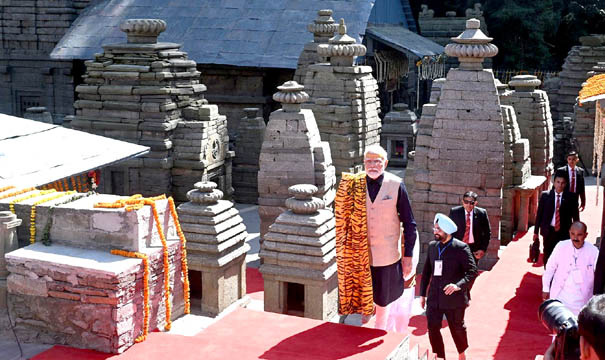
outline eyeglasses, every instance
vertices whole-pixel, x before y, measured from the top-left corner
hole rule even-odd
[[[463,200],[464,205],[465,204],[474,205],[475,203],[475,201],[471,200]]]

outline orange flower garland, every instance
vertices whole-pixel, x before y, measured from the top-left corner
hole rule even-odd
[[[72,191],[73,190],[77,190],[76,184],[74,176],[71,176]]]
[[[111,254],[116,255],[132,258],[138,258],[142,259],[144,268],[143,286],[144,304],[144,312],[143,329],[143,333],[135,339],[135,343],[139,343],[145,341],[148,334],[149,328],[150,309],[149,302],[149,278],[150,274],[149,265],[148,255],[138,252],[132,252],[121,250],[113,249],[115,250],[111,250]]]
[[[596,96],[605,94],[605,74],[599,74],[591,77],[585,82],[582,88],[579,93],[579,100],[582,101],[589,98]],[[580,101],[580,107],[582,104]]]
[[[77,177],[76,175],[77,188],[78,192],[82,193],[82,189],[81,182],[79,174]]]
[[[15,186],[10,185],[8,186],[7,186],[0,188],[0,192],[2,192],[15,188]]]
[[[40,196],[46,195],[57,191],[53,189],[51,190],[45,190],[39,191],[36,193],[28,195],[12,200],[9,205],[10,211],[15,215],[15,211],[14,204],[29,199]]]
[[[162,243],[163,249],[164,277],[165,300],[166,308],[166,323],[165,328],[170,331],[171,327],[171,314],[170,293],[169,262],[169,258],[167,242],[161,225],[155,202],[155,200],[145,199],[145,205],[151,205],[153,214],[155,221],[157,230],[159,234]]]
[[[180,239],[181,251],[181,261],[183,280],[184,284],[183,282],[185,301],[185,314],[190,314],[190,288],[188,278],[188,265],[187,260],[186,239],[183,232],[182,232],[176,209],[173,198],[169,196],[168,200],[170,207],[172,217],[175,224],[176,229]]]
[[[24,193],[36,190],[34,187],[30,187],[20,190],[16,191],[3,195],[0,196],[0,200],[23,194]]]
[[[165,195],[162,195],[150,198],[143,198],[141,194],[136,194],[128,198],[117,200],[112,203],[98,203],[94,204],[94,208],[125,208],[125,211],[129,211],[141,209],[145,205],[151,206],[157,230],[159,234],[163,249],[164,292],[166,313],[166,322],[165,329],[170,330],[171,328],[171,313],[170,290],[170,282],[169,259],[168,247],[156,207],[155,201],[166,199]],[[188,294],[187,293],[185,301],[187,304],[188,298]]]
[[[36,202],[31,206],[30,221],[30,244],[35,244],[36,229],[35,225],[36,213],[36,209],[37,205],[50,201],[54,200],[67,195],[71,195],[77,193],[74,191],[69,191],[65,192],[61,192],[48,198],[42,199]]]

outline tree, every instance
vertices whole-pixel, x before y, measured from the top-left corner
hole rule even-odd
[[[494,38],[493,43],[499,47],[499,53],[494,59],[494,67],[503,67],[521,70],[544,69],[559,70],[571,47],[578,44],[581,36],[596,33],[605,34],[605,0],[482,0],[484,15],[490,37]],[[416,16],[421,4],[426,4],[435,11],[435,16],[444,16],[446,11],[456,11],[459,17],[478,0],[410,0]]]

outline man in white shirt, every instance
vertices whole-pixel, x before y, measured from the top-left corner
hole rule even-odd
[[[583,222],[575,221],[569,229],[570,239],[557,243],[546,265],[546,269],[542,278],[543,288],[543,299],[555,298],[560,301],[577,316],[582,308],[592,296],[593,291],[595,267],[599,251],[594,245],[585,242],[587,234],[587,227]]]

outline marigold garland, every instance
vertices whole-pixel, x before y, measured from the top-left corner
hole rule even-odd
[[[582,88],[579,93],[579,105],[582,106],[582,101],[589,98],[596,96],[605,94],[605,74],[599,74],[591,77],[584,83]]]
[[[170,331],[171,327],[170,279],[168,246],[159,217],[156,206],[155,201],[167,199],[165,195],[162,195],[150,198],[143,198],[141,194],[136,194],[128,198],[116,200],[115,202],[109,203],[102,203],[102,202],[94,204],[94,208],[125,208],[125,211],[129,211],[141,209],[143,206],[147,205],[151,206],[157,230],[159,234],[163,249],[164,292],[166,315],[166,320],[165,329]],[[185,294],[185,305],[188,301],[188,294]]]
[[[147,337],[149,328],[150,307],[149,304],[149,278],[150,274],[149,265],[148,255],[138,252],[133,252],[115,249],[111,250],[111,254],[116,255],[132,258],[138,258],[142,259],[144,268],[143,286],[144,304],[144,312],[143,331],[142,335],[138,336],[134,341],[138,343],[145,341]]]
[[[181,260],[183,280],[184,292],[185,300],[185,314],[190,314],[190,287],[188,279],[188,265],[187,260],[186,239],[182,231],[176,210],[174,201],[172,197],[168,197],[168,200],[171,212],[172,217],[180,240],[181,250]]]
[[[23,194],[24,193],[36,190],[34,187],[30,187],[20,190],[16,191],[3,195],[0,196],[0,200]]]
[[[82,190],[81,182],[79,174],[78,176],[76,176],[77,189],[81,194]]]
[[[16,187],[12,185],[8,185],[10,186],[7,186],[0,188],[0,193],[14,188]]]
[[[28,195],[12,200],[9,205],[10,210],[14,215],[15,213],[14,203],[15,204],[25,200],[40,196],[46,195],[57,191],[53,189],[51,190],[44,190]]]
[[[37,205],[50,201],[54,200],[67,195],[71,195],[77,193],[74,191],[69,191],[65,192],[61,192],[57,194],[50,197],[39,200],[33,204],[32,204],[31,208],[30,219],[30,244],[35,244],[36,229],[35,225],[36,213],[36,209]]]
[[[72,176],[71,177],[70,181],[71,179],[72,190],[77,190],[75,178],[76,177]]]

